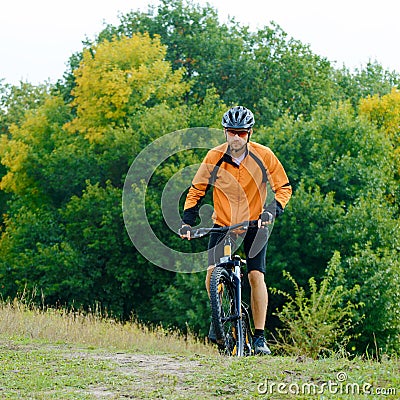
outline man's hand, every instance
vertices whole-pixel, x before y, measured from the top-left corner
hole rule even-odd
[[[258,222],[258,227],[260,228],[267,225],[271,224],[274,220],[274,218],[273,214],[268,211],[264,210],[263,213],[260,214]]]
[[[192,229],[190,225],[184,224],[179,230],[178,232],[181,238],[183,239],[187,238],[186,239],[190,240],[191,238]]]

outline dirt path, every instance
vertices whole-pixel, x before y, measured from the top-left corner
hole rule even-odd
[[[326,393],[326,399],[343,400],[349,398],[365,398],[365,394],[350,397],[329,392],[329,382],[344,390],[355,388],[362,390],[366,383],[373,393],[385,394],[386,399],[398,399],[400,384],[399,375],[400,367],[398,359],[382,359],[379,363],[357,359],[334,358],[314,360],[298,357],[255,357],[237,358],[188,353],[183,350],[178,354],[162,353],[155,354],[130,351],[114,351],[103,348],[70,344],[52,344],[28,340],[13,340],[8,338],[0,341],[0,398],[29,400],[122,399],[209,400],[213,399],[236,400],[252,400],[270,394],[275,398],[300,398],[296,395],[283,397],[277,392],[277,388],[303,387]],[[316,392],[305,395],[300,397],[306,399],[315,399]],[[345,376],[345,380],[341,380],[338,376]]]
[[[185,356],[181,355],[144,354],[124,352],[117,352],[63,345],[28,343],[19,343],[4,341],[0,341],[0,398],[4,394],[7,398],[16,399],[24,398],[29,392],[29,399],[79,398],[110,399],[185,399],[198,397],[199,389],[196,380],[196,376],[210,374],[206,356],[202,355]]]
[[[185,357],[176,356],[132,354],[122,353],[113,353],[115,354],[99,355],[86,354],[84,356],[112,363],[115,367],[115,371],[120,375],[124,375],[129,378],[131,395],[136,398],[134,393],[142,392],[157,393],[165,392],[170,390],[172,385],[175,391],[184,393],[190,390],[185,382],[192,380],[199,368],[201,369],[203,365],[200,361],[189,360]],[[109,388],[99,385],[100,386],[90,388],[90,393],[98,397],[114,396],[118,394],[118,391],[113,393]],[[127,392],[124,397],[130,397]]]

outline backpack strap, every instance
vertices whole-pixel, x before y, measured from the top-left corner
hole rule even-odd
[[[266,169],[263,163],[260,159],[260,158],[256,156],[253,152],[249,151],[249,154],[254,160],[260,168],[261,169],[263,178],[262,179],[262,183],[267,183],[268,181],[268,177]]]
[[[208,184],[207,189],[207,191],[210,186],[213,186],[217,178],[218,169],[222,163],[222,162],[226,161],[227,157],[227,153],[224,153],[224,154],[218,161],[215,165],[211,173]]]
[[[216,182],[218,170],[220,166],[224,161],[232,163],[230,158],[229,157],[228,153],[224,153],[224,154],[218,161],[215,165],[210,175],[208,187],[213,185]],[[257,164],[261,170],[262,174],[262,183],[267,183],[268,181],[268,175],[265,167],[263,163],[260,158],[253,153],[254,152],[249,151],[249,154],[254,160]]]

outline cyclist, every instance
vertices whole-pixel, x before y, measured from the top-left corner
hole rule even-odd
[[[223,115],[222,121],[226,142],[210,150],[200,166],[193,180],[185,201],[180,236],[190,240],[191,228],[196,224],[200,203],[209,188],[213,185],[214,226],[227,226],[249,220],[259,219],[259,227],[273,222],[274,218],[282,213],[292,194],[292,189],[285,171],[279,160],[269,148],[249,140],[253,133],[254,115],[250,110],[242,106],[234,106]],[[265,262],[268,233],[266,229],[250,228],[242,234],[251,291],[251,306],[255,330],[253,341],[255,354],[266,355],[271,353],[265,341],[264,332],[268,302],[268,294],[264,278],[266,267]],[[212,271],[223,254],[223,233],[211,233],[208,246],[208,268],[205,282],[208,295]],[[266,205],[268,180],[274,193],[275,200]],[[215,343],[215,333],[211,323],[209,339]]]

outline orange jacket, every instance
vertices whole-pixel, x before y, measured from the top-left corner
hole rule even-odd
[[[283,210],[291,197],[292,189],[285,171],[279,160],[269,148],[254,142],[248,142],[246,156],[239,166],[231,159],[227,142],[218,146],[208,152],[197,172],[187,195],[184,207],[183,222],[193,226],[197,217],[200,203],[209,188],[214,185],[213,194],[214,212],[213,217],[214,223],[222,226],[226,226],[245,221],[257,219],[262,211],[268,196],[268,205],[273,199],[273,194],[268,193],[267,182],[269,183],[278,205]]]

